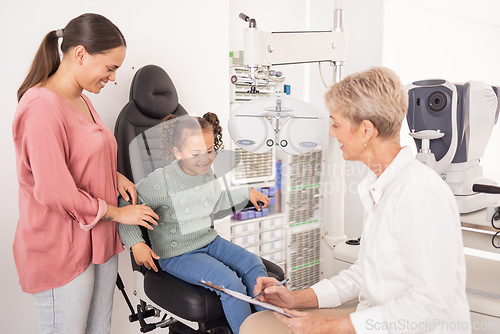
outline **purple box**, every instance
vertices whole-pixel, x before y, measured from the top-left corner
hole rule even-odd
[[[266,187],[262,187],[264,188],[259,188],[258,191],[264,194],[264,195],[269,196],[269,189]]]

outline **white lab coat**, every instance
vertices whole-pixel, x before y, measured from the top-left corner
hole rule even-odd
[[[358,260],[348,269],[328,280],[323,280],[312,287],[317,295],[320,307],[334,307],[358,299],[359,303],[356,311],[350,316],[357,333],[470,333],[471,329],[468,303],[465,292],[465,263],[459,213],[454,196],[448,187],[435,172],[415,159],[410,148],[405,146],[379,178],[372,173],[365,178],[359,186],[359,192],[365,211],[365,218]]]

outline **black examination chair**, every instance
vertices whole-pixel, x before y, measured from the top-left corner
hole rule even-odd
[[[138,70],[132,81],[130,92],[130,100],[118,116],[115,127],[115,134],[118,144],[118,171],[136,183],[156,169],[165,166],[167,162],[159,158],[160,146],[160,134],[156,125],[160,124],[166,115],[173,114],[180,116],[188,113],[178,102],[178,96],[172,80],[162,68],[154,65],[147,65]],[[136,311],[131,305],[119,276],[117,284],[124,296],[131,311],[130,322],[139,320],[142,333],[158,328],[168,327],[171,334],[212,333],[232,333],[225,318],[219,297],[213,292],[205,288],[189,284],[162,271],[154,272],[136,264],[131,253],[134,282],[134,294],[141,299]],[[263,259],[269,276],[282,280],[284,276],[283,270],[275,264]],[[155,323],[147,323],[146,318],[163,315],[163,318],[156,318]],[[146,229],[142,228],[145,241],[149,242]]]

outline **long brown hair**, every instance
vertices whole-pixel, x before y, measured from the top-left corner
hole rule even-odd
[[[120,46],[127,46],[122,32],[113,23],[103,16],[91,13],[86,13],[71,20],[62,31],[62,37],[61,50],[64,55],[71,48],[80,45],[84,46],[86,50],[89,54],[100,54]],[[18,102],[28,89],[41,83],[45,83],[50,76],[55,73],[60,64],[60,58],[58,44],[59,35],[57,31],[53,30],[45,36],[35,56],[27,76],[17,92]]]
[[[214,135],[214,151],[218,151],[223,148],[222,135],[222,128],[220,125],[218,117],[215,113],[207,112],[201,117],[194,117],[186,115],[177,117],[177,116],[171,114],[165,117],[164,122],[162,124],[161,147],[161,157],[168,161],[172,161],[176,159],[172,151],[174,147],[181,148],[186,140],[187,134],[185,130],[204,130],[211,129]]]

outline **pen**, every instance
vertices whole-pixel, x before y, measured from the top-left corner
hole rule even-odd
[[[289,280],[289,278],[287,278],[281,281],[274,285],[276,286],[280,286],[288,282]],[[256,295],[252,297],[252,299],[262,296],[265,292],[264,293],[265,289],[263,290],[259,293]]]

